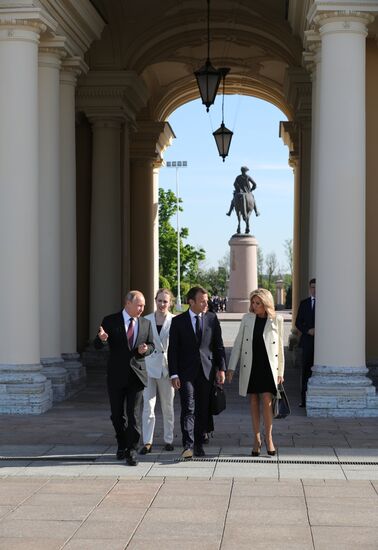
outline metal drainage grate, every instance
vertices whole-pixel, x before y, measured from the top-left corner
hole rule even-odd
[[[62,456],[56,455],[49,456],[48,454],[43,456],[11,456],[13,457],[5,456],[0,456],[0,462],[3,461],[54,461],[87,462],[93,462],[100,458],[104,455],[92,455],[88,456],[82,455],[72,455],[74,456],[66,455]]]
[[[278,456],[270,458],[234,458],[212,457],[194,457],[191,459],[185,459],[179,458],[174,461],[177,462],[192,462],[190,461],[200,462],[235,463],[252,463],[256,464],[267,463],[293,464],[302,465],[351,465],[374,466],[378,466],[378,462],[370,461],[358,461],[336,460],[331,460],[327,461],[323,460],[306,460],[280,459]]]

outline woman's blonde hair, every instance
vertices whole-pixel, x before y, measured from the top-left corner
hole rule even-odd
[[[262,288],[258,288],[250,293],[250,306],[249,311],[252,312],[252,300],[256,295],[261,301],[269,318],[274,319],[276,315],[275,310],[273,297],[270,291],[266,289]]]

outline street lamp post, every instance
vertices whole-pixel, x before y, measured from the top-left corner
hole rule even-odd
[[[176,214],[177,236],[177,286],[176,309],[181,312],[182,307],[181,300],[180,277],[181,262],[180,257],[180,238],[179,215],[179,178],[178,176],[179,168],[187,167],[187,161],[167,161],[166,166],[170,168],[176,168],[176,190],[177,210]]]

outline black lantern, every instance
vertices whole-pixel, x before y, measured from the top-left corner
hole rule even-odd
[[[222,158],[224,162],[228,154],[233,134],[233,132],[227,128],[224,123],[224,106],[225,84],[225,78],[230,70],[229,68],[221,68],[219,70],[223,78],[223,83],[222,106],[222,122],[220,128],[213,132],[213,135],[215,139],[219,154]]]
[[[206,106],[206,110],[209,111],[209,107],[214,103],[222,76],[221,71],[216,69],[211,63],[210,58],[210,0],[207,0],[208,9],[207,10],[207,59],[204,65],[198,70],[194,72],[202,101],[202,103]]]

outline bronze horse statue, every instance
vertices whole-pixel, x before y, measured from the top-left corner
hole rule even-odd
[[[235,192],[234,197],[234,202],[235,210],[237,217],[238,221],[237,232],[239,235],[241,232],[241,219],[243,219],[245,223],[245,234],[249,234],[250,230],[249,221],[250,216],[252,212],[255,208],[255,203],[254,198],[252,192]]]

